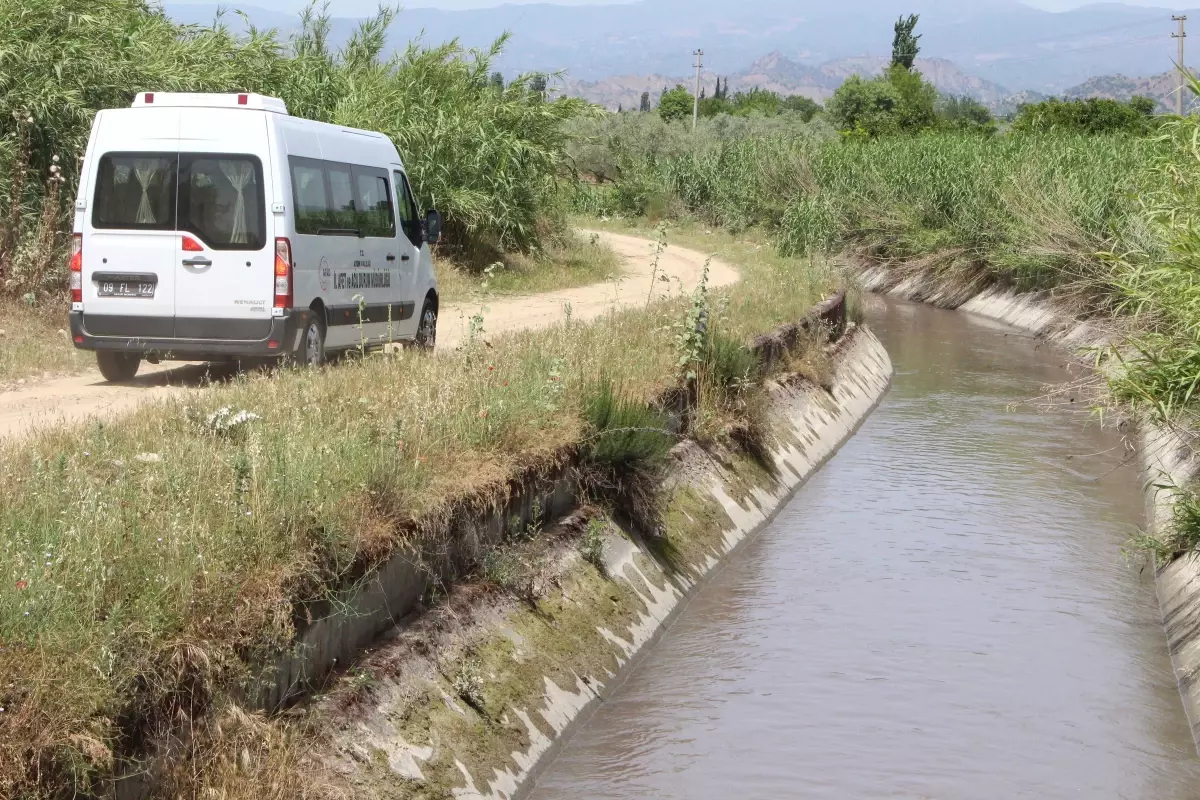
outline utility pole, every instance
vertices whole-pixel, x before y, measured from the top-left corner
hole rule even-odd
[[[1177,81],[1178,87],[1176,107],[1178,116],[1183,116],[1184,73],[1185,65],[1184,45],[1187,35],[1185,27],[1187,15],[1173,15],[1172,20],[1178,23],[1178,32],[1171,35],[1178,40],[1178,68]]]
[[[695,69],[696,67],[696,82],[694,96],[694,104],[692,132],[696,130],[698,118],[698,109],[700,89],[701,74],[703,50],[698,48],[694,53],[696,60]]]

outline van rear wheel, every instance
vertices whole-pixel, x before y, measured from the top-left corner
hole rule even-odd
[[[301,349],[298,360],[302,365],[315,367],[324,364],[326,359],[325,348],[325,328],[319,317],[313,314],[306,325],[301,342]]]
[[[103,377],[110,382],[122,382],[131,380],[136,374],[139,368],[142,357],[140,353],[132,353],[117,351],[107,351],[101,350],[96,352],[98,367]]]
[[[423,306],[417,332],[415,338],[415,343],[418,348],[426,350],[433,350],[436,343],[437,311],[432,300],[426,299]]]

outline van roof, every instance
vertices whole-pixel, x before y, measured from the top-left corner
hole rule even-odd
[[[246,109],[264,111],[287,115],[288,111],[285,104],[281,99],[253,93],[189,93],[167,92],[140,92],[133,98],[132,107],[197,107]]]

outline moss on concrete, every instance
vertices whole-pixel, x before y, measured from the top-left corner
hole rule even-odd
[[[706,492],[691,486],[676,488],[669,501],[664,535],[652,543],[650,549],[666,570],[695,577],[699,575],[699,567],[707,563],[708,557],[719,558],[723,555],[725,546],[725,533],[733,528],[733,522],[719,503]]]
[[[357,796],[380,798],[448,798],[466,782],[458,763],[462,764],[479,790],[485,791],[497,768],[517,770],[511,754],[528,751],[532,742],[529,731],[514,711],[523,710],[542,735],[553,736],[553,730],[539,712],[545,704],[545,680],[576,693],[578,678],[595,677],[603,680],[618,670],[621,650],[598,632],[602,627],[624,637],[647,608],[628,583],[607,580],[592,566],[577,559],[560,578],[561,589],[538,600],[535,607],[517,605],[507,616],[503,628],[491,630],[468,646],[453,663],[442,665],[446,674],[424,688],[423,696],[409,706],[397,726],[397,732],[409,745],[434,748],[432,758],[419,764],[425,781],[405,779],[393,772],[380,751],[356,781]],[[461,698],[453,685],[453,677],[461,662],[473,660],[483,681],[476,698]]]

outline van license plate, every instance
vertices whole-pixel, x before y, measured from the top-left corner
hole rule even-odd
[[[154,298],[156,283],[132,282],[100,282],[99,287],[99,296],[108,297]]]

